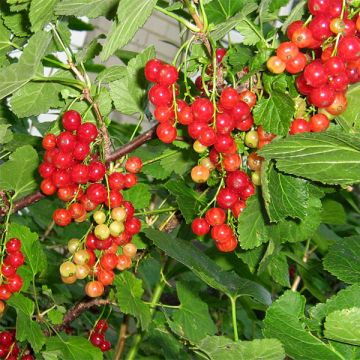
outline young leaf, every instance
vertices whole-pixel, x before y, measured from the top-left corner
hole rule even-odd
[[[360,129],[360,114],[358,110],[360,105],[360,84],[358,83],[350,86],[346,93],[347,103],[347,107],[346,111],[339,115],[339,118],[347,125],[349,129],[353,128]]]
[[[261,42],[262,38],[260,35],[260,29],[255,25],[248,19],[240,21],[236,26],[236,29],[244,38],[242,42],[245,45],[249,45],[251,46],[257,44],[260,40]]]
[[[348,344],[360,346],[360,307],[354,307],[352,308],[335,311],[328,315],[325,321],[324,328],[324,334],[326,338]]]
[[[265,326],[264,331],[265,336],[271,338],[276,338],[281,341],[288,356],[295,359],[330,360],[343,360],[341,356],[328,345],[324,343],[306,330],[300,319],[304,317],[305,297],[295,292],[288,290],[277,301],[273,303],[267,311],[264,322]]]
[[[269,240],[267,227],[266,227],[264,210],[263,210],[260,198],[258,195],[254,195],[247,200],[247,205],[245,209],[242,213],[238,220],[238,225],[237,230],[239,237],[239,243],[242,249],[246,250],[255,248]]]
[[[330,249],[328,253],[325,257],[323,263],[325,269],[338,278],[343,281],[351,284],[360,282],[360,236],[355,236],[351,237],[345,238],[340,241],[336,242]]]
[[[131,201],[136,209],[141,209],[146,207],[149,205],[151,197],[150,189],[149,185],[148,185],[144,183],[138,183],[137,185],[127,190],[123,191],[124,200]]]
[[[117,22],[114,22],[101,52],[101,59],[105,61],[118,49],[126,45],[133,37],[137,31],[146,21],[150,16],[157,1],[158,0],[121,0],[117,12]]]
[[[22,242],[22,251],[25,255],[26,259],[25,265],[30,267],[33,277],[37,274],[46,269],[47,263],[46,256],[41,246],[36,233],[31,232],[29,228],[15,223],[10,224],[7,236],[8,239],[13,238],[19,238]]]
[[[54,8],[58,0],[32,0],[31,2],[29,16],[31,24],[31,28],[33,32],[37,32],[47,23],[52,20]]]
[[[293,176],[283,174],[277,170],[271,162],[267,168],[263,169],[262,174],[262,192],[267,212],[271,221],[278,221],[283,220],[288,217],[303,219],[307,216],[307,212],[309,196],[309,191],[307,181]]]
[[[277,160],[276,165],[278,169],[287,173],[317,181],[327,184],[337,184],[344,185],[358,183],[360,182],[360,144],[358,134],[346,134],[338,130],[335,130],[322,133],[306,133],[290,136],[286,138],[277,140],[266,146],[260,150],[259,154],[267,159],[273,159]]]
[[[61,333],[56,336],[49,337],[46,342],[46,353],[47,359],[51,359],[51,357],[57,359],[58,354],[60,359],[73,360],[85,359],[90,360],[102,360],[103,356],[100,349],[92,345],[88,339],[82,336],[71,336]]]
[[[37,188],[37,184],[34,175],[38,165],[38,154],[29,144],[24,146],[20,147],[14,152],[10,156],[8,161],[0,165],[0,188],[4,190],[13,190],[14,192],[13,199],[16,199],[29,193]]]
[[[150,310],[149,306],[142,301],[142,296],[144,292],[142,285],[142,281],[136,278],[132,273],[128,272],[122,272],[121,274],[116,276],[115,279],[114,284],[116,288],[116,298],[122,312],[126,314],[131,314],[137,318],[143,330],[147,329],[150,323],[151,319]]]
[[[107,84],[121,79],[127,75],[127,69],[125,66],[115,65],[117,66],[112,66],[105,69],[101,72],[99,74],[96,79],[97,82]]]
[[[265,131],[283,136],[287,135],[292,121],[295,110],[295,105],[293,100],[286,94],[277,90],[273,90],[271,94],[268,98],[263,98],[259,101],[254,108],[253,112],[254,120],[257,125],[262,125]]]
[[[17,313],[16,326],[16,338],[20,341],[28,341],[31,345],[31,346],[37,354],[45,343],[45,337],[42,331],[40,325],[35,321],[31,319],[34,313],[34,302],[19,293],[16,293],[6,302],[15,309]]]
[[[226,294],[231,297],[244,296],[250,296],[264,304],[271,304],[271,297],[267,290],[260,285],[252,281],[240,277],[233,272],[228,272],[224,271],[212,260],[208,256],[201,252],[192,244],[178,238],[175,239],[168,234],[152,229],[145,229],[144,232],[147,237],[153,241],[155,245],[165,252],[168,255],[186,266],[197,276],[210,286]]]
[[[216,328],[209,314],[208,307],[199,297],[199,294],[191,288],[190,283],[177,282],[176,286],[178,297],[180,301],[180,309],[175,311],[173,314],[173,319],[182,330],[186,338],[193,342],[199,341],[207,335],[212,335],[216,332]]]
[[[63,0],[56,6],[55,11],[56,15],[65,15],[82,16],[86,16],[90,18],[95,18],[101,16],[107,16],[115,9],[117,5],[119,0],[79,0],[75,1],[71,0]]]
[[[252,359],[271,360],[280,360],[284,359],[285,355],[281,342],[275,339],[258,339],[251,341],[238,341],[236,342],[223,336],[208,336],[195,345],[201,355],[206,354],[208,360],[221,360],[225,359],[230,360],[248,360]]]
[[[209,3],[205,5],[206,12],[209,22],[216,24],[224,22],[233,16],[243,8],[244,4],[243,0],[234,1],[230,0],[216,0]]]

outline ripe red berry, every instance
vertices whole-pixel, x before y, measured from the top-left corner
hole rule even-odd
[[[333,115],[338,115],[342,113],[346,110],[347,106],[347,99],[345,95],[342,93],[340,92],[335,94],[334,99],[330,105],[326,107],[325,108],[326,111]]]
[[[40,164],[38,169],[39,173],[42,178],[49,178],[53,175],[56,170],[56,169],[52,164],[45,162],[44,162]]]
[[[23,279],[18,274],[14,274],[14,275],[8,277],[7,280],[7,284],[9,291],[11,291],[13,293],[18,292],[21,290],[23,283]]]
[[[306,66],[304,72],[304,77],[308,85],[312,86],[313,87],[319,87],[325,84],[327,80],[327,78],[326,73],[324,67],[320,61],[314,61]]]
[[[64,227],[70,224],[72,219],[70,211],[66,209],[56,209],[54,213],[53,214],[53,219],[56,225]]]
[[[216,139],[216,135],[215,130],[211,127],[205,127],[201,132],[198,138],[199,142],[203,145],[208,147],[209,146],[213,145]]]
[[[108,328],[108,324],[106,320],[102,319],[98,321],[95,327],[95,329],[98,333],[102,333],[106,332],[106,331]]]
[[[299,54],[299,50],[297,46],[291,42],[282,42],[277,49],[276,53],[277,55],[281,60],[286,62],[293,59]]]
[[[7,300],[11,297],[12,293],[9,290],[7,286],[7,285],[2,284],[1,286],[0,284],[0,300]]]
[[[330,29],[330,19],[327,15],[323,14],[320,14],[315,16],[309,24],[308,27],[312,34],[313,38],[317,40],[324,41],[331,36],[332,36],[332,32]]]
[[[238,101],[238,93],[235,89],[231,87],[226,87],[222,92],[220,98],[220,103],[225,109],[229,110],[233,108],[236,104]]]
[[[241,189],[240,194],[240,196],[241,200],[245,201],[251,196],[255,194],[255,188],[253,184],[254,183],[249,182],[249,183],[245,188]]]
[[[21,241],[19,239],[15,238],[12,238],[8,240],[6,244],[6,249],[7,253],[12,253],[20,250],[21,248]]]
[[[125,175],[116,171],[108,176],[108,180],[110,189],[115,190],[120,190],[124,188],[125,180]]]
[[[100,259],[100,264],[104,270],[112,270],[116,267],[117,263],[117,255],[112,253],[106,253],[102,255]]]
[[[309,0],[308,3],[308,8],[311,14],[315,15],[323,13],[326,13],[328,10],[330,5],[330,1],[328,0]]]
[[[327,75],[330,76],[336,76],[341,74],[344,73],[345,69],[346,69],[344,61],[339,57],[337,56],[336,56],[329,58],[324,64],[324,69]]]
[[[77,142],[75,146],[73,151],[73,155],[76,160],[82,161],[89,155],[90,151],[90,147],[88,143],[81,142]]]
[[[159,106],[155,108],[154,113],[154,117],[160,122],[171,122],[174,120],[175,116],[174,110],[169,106],[165,105],[166,106]]]
[[[291,125],[289,133],[292,135],[294,135],[300,133],[309,132],[310,130],[310,123],[304,119],[300,118],[296,118],[298,119],[294,119]]]
[[[313,40],[314,40],[311,32],[308,28],[304,27],[300,27],[293,32],[291,40],[297,47],[301,48],[305,48],[312,44]]]
[[[107,199],[107,191],[104,185],[96,183],[97,184],[91,184],[88,188],[86,192],[86,194],[89,200],[96,204],[100,204],[106,201]]]
[[[155,84],[149,91],[148,95],[150,102],[156,106],[166,106],[170,105],[173,97],[171,90],[166,86],[158,84]]]
[[[225,153],[234,146],[235,143],[233,137],[229,135],[224,135],[220,134],[216,136],[216,139],[214,145],[216,151],[223,153]]]
[[[222,164],[224,168],[227,172],[232,172],[240,168],[241,162],[241,156],[236,153],[232,154],[223,156]]]
[[[89,179],[89,175],[88,166],[84,164],[77,164],[72,167],[71,178],[72,181],[78,184],[85,184],[87,183]]]
[[[137,181],[137,176],[135,174],[129,173],[127,174],[125,174],[124,183],[124,187],[126,188],[130,188],[136,185]]]
[[[73,110],[69,110],[65,112],[62,117],[62,123],[65,130],[72,131],[76,131],[79,127],[81,124],[82,119],[80,114],[77,111]]]
[[[324,131],[329,127],[330,123],[330,122],[327,116],[323,114],[316,114],[310,118],[310,123],[309,121],[310,127],[310,131],[315,132],[320,132]]]
[[[156,130],[156,133],[158,137],[162,142],[167,143],[171,143],[176,139],[177,133],[176,129],[174,126],[167,122],[165,122],[160,124],[159,124]]]
[[[307,60],[306,56],[302,53],[298,53],[298,55],[286,63],[286,69],[289,73],[294,74],[298,73],[304,69],[306,65],[307,61]]]
[[[218,65],[219,64],[221,63],[227,51],[225,48],[217,48],[215,52],[216,52],[216,57]]]
[[[100,269],[96,275],[97,275],[97,279],[105,286],[111,285],[113,283],[115,276],[114,272],[110,270],[110,271],[102,269]]]
[[[83,204],[75,202],[76,203],[72,203],[69,207],[69,209],[68,209],[73,219],[77,219],[85,215],[86,214],[86,210]]]
[[[98,131],[96,126],[92,123],[89,122],[81,124],[77,131],[77,139],[82,142],[89,143],[90,143],[95,140],[98,135]]]
[[[104,164],[100,161],[93,161],[89,164],[88,168],[88,172],[89,180],[93,182],[97,182],[103,179],[105,175],[106,171],[106,168]]]
[[[72,152],[76,145],[76,138],[71,132],[65,131],[59,134],[56,141],[57,141],[57,146],[61,152]]]
[[[14,275],[16,272],[16,268],[11,265],[3,264],[2,263],[1,270],[1,274],[6,277],[8,277]]]
[[[191,227],[194,234],[198,236],[202,236],[207,234],[210,230],[210,226],[204,218],[195,218],[192,222]]]
[[[127,201],[125,201],[122,203],[122,207],[123,205],[126,211],[127,215],[126,218],[127,216],[127,220],[128,219],[132,217],[133,217],[135,211],[134,207],[131,202]]]
[[[328,86],[320,86],[322,87],[314,88],[312,89],[309,95],[309,99],[310,103],[311,103],[317,107],[322,108],[326,107],[330,105],[331,105],[335,98],[335,92]]]
[[[216,199],[217,203],[220,207],[224,209],[228,209],[232,207],[238,199],[238,195],[232,190],[230,188],[224,187],[226,188],[222,188],[219,192]]]
[[[198,121],[194,121],[196,122],[192,122],[188,127],[188,133],[190,137],[194,139],[198,139],[202,131],[208,127],[207,123]]]
[[[225,242],[216,242],[216,246],[220,252],[231,252],[235,250],[237,246],[237,240],[235,236],[233,235]]]
[[[140,172],[142,167],[142,161],[139,157],[135,156],[133,156],[128,158],[125,164],[125,168],[128,172],[133,173],[135,174]]]
[[[338,45],[338,56],[343,59],[343,60],[348,61],[356,60],[360,58],[360,40],[358,37],[354,36],[348,36],[341,38]]]
[[[212,226],[219,225],[223,224],[224,223],[226,219],[226,215],[223,209],[215,207],[208,210],[205,215],[205,218],[208,224]]]
[[[215,225],[211,230],[211,237],[217,242],[227,242],[232,235],[233,237],[233,232],[230,226],[226,224]]]
[[[242,121],[248,118],[250,114],[250,108],[247,103],[244,102],[240,100],[234,106],[231,112],[231,115],[235,122],[240,121]]]
[[[131,217],[126,220],[124,226],[125,224],[125,229],[126,233],[130,235],[134,235],[140,232],[141,228],[141,223],[139,219],[135,217]]]
[[[70,167],[74,162],[72,154],[73,153],[60,151],[54,156],[53,163],[58,169],[66,169]]]
[[[214,108],[212,103],[209,99],[205,98],[197,98],[191,106],[192,111],[195,121],[206,122],[210,121],[212,119],[214,112]]]
[[[42,140],[42,147],[46,150],[52,149],[55,148],[56,144],[56,137],[55,135],[50,133],[50,134],[45,135],[43,139]]]
[[[111,347],[111,343],[108,341],[106,340],[102,342],[100,346],[100,350],[103,352],[104,352],[108,351]]]
[[[178,107],[177,115],[179,123],[180,123],[184,125],[188,125],[194,122],[194,118],[191,107],[187,105],[181,109]]]
[[[235,126],[233,118],[228,114],[226,113],[217,113],[216,116],[216,132],[220,134],[228,134],[233,130]]]
[[[287,29],[287,36],[291,41],[294,31],[304,26],[304,22],[300,20],[297,21],[295,21],[290,24]]]
[[[94,346],[99,347],[105,340],[105,338],[103,334],[99,332],[93,332],[90,337],[90,341]]]
[[[165,64],[163,65],[162,65],[159,72],[158,72],[156,80],[158,84],[165,85],[172,85],[177,81],[178,77],[178,71],[173,65]]]
[[[231,208],[232,213],[235,218],[238,219],[239,216],[246,207],[246,203],[240,200],[236,202]]]
[[[57,189],[55,185],[54,184],[51,179],[45,179],[41,182],[40,187],[40,189],[42,193],[49,196],[54,194],[55,193]]]
[[[123,200],[123,197],[121,193],[117,190],[110,190],[110,191],[104,202],[106,205],[107,206],[112,209],[120,206]]]
[[[250,182],[250,180],[248,176],[244,171],[238,170],[232,172],[228,174],[225,180],[226,184],[226,186],[236,193],[238,193],[247,186]]]
[[[12,333],[9,331],[4,331],[0,332],[0,344],[5,346],[6,347],[10,347],[14,341],[14,337]]]
[[[162,67],[162,63],[160,60],[156,59],[152,59],[147,62],[144,70],[145,76],[146,79],[151,82],[156,82],[158,74],[159,74],[160,70]]]

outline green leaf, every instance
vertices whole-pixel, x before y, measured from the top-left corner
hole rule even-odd
[[[322,204],[323,209],[321,219],[322,222],[326,224],[338,225],[345,224],[346,222],[346,213],[344,208],[342,204],[341,203],[331,199],[326,199]]]
[[[210,316],[207,304],[200,299],[198,293],[192,288],[190,283],[177,282],[176,287],[178,296],[180,303],[180,309],[175,311],[173,314],[173,319],[182,330],[186,338],[193,342],[199,341],[207,335],[212,335],[216,332],[216,328]]]
[[[64,314],[63,312],[57,309],[53,309],[47,313],[48,317],[52,324],[57,325],[61,324],[63,322]]]
[[[18,13],[14,13],[9,15],[3,16],[4,23],[7,28],[10,29],[13,34],[18,37],[25,37],[29,35],[28,29],[29,27],[29,23],[28,19],[27,14],[26,12],[20,12]]]
[[[16,91],[30,81],[35,74],[50,42],[52,34],[41,31],[39,31],[31,37],[20,58],[19,62],[1,69],[0,74],[0,99],[1,99]]]
[[[277,301],[273,303],[267,311],[264,323],[265,326],[264,331],[265,336],[271,338],[276,338],[281,341],[288,356],[295,359],[330,360],[337,360],[342,359],[330,346],[324,343],[306,330],[300,319],[304,317],[305,297],[296,292],[288,290]]]
[[[211,37],[212,35],[213,40],[217,41],[220,40],[231,31],[234,27],[238,25],[240,21],[245,20],[247,15],[248,15],[257,9],[257,4],[251,2],[247,4],[246,4],[241,11],[234,16],[222,23],[216,26],[214,31],[211,32]]]
[[[360,283],[360,236],[354,236],[352,237],[344,238],[331,246],[328,253],[325,257],[323,261],[324,268],[332,274],[337,277],[341,280],[347,283]]]
[[[147,237],[154,242],[154,244],[162,250],[169,256],[188,267],[193,273],[210,286],[226,294],[231,297],[246,296],[250,296],[261,303],[266,304],[271,304],[271,297],[267,290],[260,285],[252,281],[240,277],[233,272],[227,272],[222,270],[216,263],[190,243],[180,239],[171,237],[171,235],[152,229],[145,229],[144,232]]]
[[[238,45],[231,48],[227,51],[226,58],[228,62],[231,66],[235,72],[241,71],[246,64],[252,59],[253,54],[251,50],[247,47],[239,45]]]
[[[38,154],[30,145],[26,145],[19,148],[11,154],[8,161],[0,165],[0,188],[6,190],[12,190],[15,192],[12,199],[16,199],[31,192],[37,188],[37,184],[34,175],[38,165]]]
[[[180,151],[178,150],[173,150],[169,149],[165,150],[163,154],[161,154],[165,157],[160,160],[160,164],[163,169],[167,169],[170,173],[173,172],[179,175],[184,175],[187,171],[191,169],[196,161],[196,157],[194,152],[192,148]]]
[[[60,92],[67,87],[58,83],[44,82],[30,82],[14,93],[11,99],[11,106],[14,113],[19,117],[27,117],[47,113],[50,108],[58,108],[64,106],[64,102],[60,98]]]
[[[346,185],[360,182],[360,149],[359,136],[356,134],[345,134],[339,130],[335,131],[329,131],[322,133],[310,133],[294,135],[283,139],[276,140],[269,144],[259,151],[259,155],[263,156],[267,159],[275,159],[277,168],[287,173],[317,181],[327,184],[335,184]]]
[[[258,125],[262,125],[265,131],[284,136],[287,135],[292,121],[295,110],[295,105],[293,100],[286,94],[277,90],[273,90],[269,98],[262,98],[256,105],[253,110],[254,121]]]
[[[121,0],[117,12],[117,22],[114,22],[104,44],[102,52],[100,56],[102,60],[106,60],[118,49],[126,45],[133,37],[137,31],[146,21],[150,16],[157,1],[158,0]]]
[[[12,125],[8,124],[1,124],[0,127],[0,144],[5,144],[11,141],[13,137],[13,135],[10,129],[8,128]]]
[[[52,21],[54,8],[58,0],[32,0],[31,2],[29,16],[32,27],[31,28],[33,32],[41,30],[43,26],[51,20]]]
[[[32,317],[34,313],[34,302],[19,293],[15,293],[7,302],[10,306],[14,307],[17,313],[16,326],[16,338],[20,341],[28,341],[31,345],[31,346],[37,354],[45,343],[45,337],[42,331],[40,326],[37,322],[32,320]]]
[[[107,84],[121,79],[126,76],[127,76],[127,69],[125,66],[115,65],[117,66],[112,66],[105,69],[101,72],[99,74],[96,79],[97,82]]]
[[[281,31],[285,34],[288,27],[291,23],[297,20],[300,20],[304,14],[305,12],[305,7],[307,3],[307,1],[303,0],[296,4],[296,5],[291,11],[289,15],[283,23],[282,28],[281,26]]]
[[[316,305],[309,309],[310,319],[308,323],[311,327],[310,326],[310,330],[314,331],[321,332],[323,327],[323,323],[326,316],[335,311],[340,310],[346,309],[354,307],[360,307],[360,285],[355,284],[339,291],[338,293],[327,300],[326,303],[321,303]]]
[[[260,29],[255,25],[248,19],[240,21],[236,26],[236,29],[244,38],[242,42],[245,45],[249,45],[251,46],[257,44],[258,42],[262,40],[262,38],[260,35]]]
[[[55,11],[56,15],[65,15],[82,16],[86,16],[90,18],[95,18],[101,16],[106,16],[115,9],[117,5],[119,0],[63,0],[56,6]]]
[[[48,356],[59,356],[59,359],[74,360],[84,359],[91,360],[103,360],[103,355],[100,349],[92,345],[86,337],[80,336],[69,336],[63,333],[56,336],[49,337],[46,342],[46,353],[48,359],[53,359]]]
[[[274,239],[282,243],[289,242],[293,243],[303,241],[307,239],[313,235],[319,226],[321,222],[321,201],[316,198],[310,198],[309,202],[308,215],[305,219],[301,221],[294,219],[292,219],[281,221],[268,227],[269,235]]]
[[[208,360],[253,360],[281,360],[285,358],[285,354],[281,342],[275,339],[258,339],[251,341],[238,341],[236,342],[223,336],[208,336],[200,342],[196,344],[196,348],[198,349],[200,354],[206,354]]]
[[[360,345],[360,307],[352,307],[354,308],[335,311],[328,315],[325,322],[324,327],[325,327],[324,334],[326,338],[344,343],[355,345]]]
[[[131,201],[136,209],[140,209],[148,207],[150,202],[151,196],[150,189],[149,185],[142,183],[138,183],[137,185],[127,190],[123,191],[124,200]]]
[[[236,1],[230,0],[215,0],[205,5],[206,12],[209,22],[216,24],[223,22],[227,20],[233,16],[242,9],[244,5],[244,1],[240,0]]]
[[[339,118],[346,123],[349,128],[360,129],[360,114],[358,110],[360,105],[360,84],[358,83],[350,86],[346,93],[346,97],[348,105],[346,111],[339,115]]]
[[[144,101],[146,97],[146,84],[143,73],[143,69],[147,61],[155,56],[155,51],[153,46],[146,49],[128,62],[127,73],[119,80],[110,83],[110,94],[116,109],[121,112],[128,115],[132,115],[136,113],[144,113]]]
[[[247,205],[245,209],[242,213],[238,220],[238,225],[237,230],[239,237],[239,243],[242,249],[246,250],[255,248],[269,240],[268,233],[265,221],[265,217],[264,210],[262,207],[261,200],[258,195],[254,195],[247,200]]]
[[[22,240],[22,251],[26,257],[26,261],[25,265],[30,267],[33,276],[45,270],[47,266],[46,256],[40,243],[38,239],[38,234],[31,232],[29,228],[25,226],[20,225],[16,223],[12,223],[9,227],[7,235],[8,240],[9,239],[14,237]]]
[[[194,218],[198,212],[200,208],[206,201],[206,199],[201,197],[201,194],[196,192],[188,186],[182,181],[173,180],[169,180],[164,186],[169,192],[175,196],[177,203],[186,223],[191,223]]]
[[[265,201],[265,206],[271,222],[283,220],[288,217],[303,219],[307,216],[307,212],[309,196],[309,191],[306,180],[283,174],[277,170],[271,162],[262,174],[264,178],[262,182],[263,197]]]
[[[147,329],[150,323],[151,319],[150,311],[150,307],[142,301],[142,297],[144,292],[142,285],[142,281],[136,278],[135,275],[129,272],[122,272],[121,274],[116,276],[115,279],[114,284],[116,288],[116,298],[122,312],[128,314],[135,316],[139,322],[143,330]]]
[[[268,270],[270,275],[274,280],[276,282],[281,285],[285,287],[290,287],[289,274],[289,267],[286,256],[284,254],[280,253],[271,257],[270,262],[269,260]]]

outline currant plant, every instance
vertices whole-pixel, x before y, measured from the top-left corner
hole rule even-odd
[[[230,359],[356,359],[360,357],[360,258],[359,254],[360,184],[360,3],[356,0],[303,0],[294,4],[281,0],[185,0],[181,1],[133,0],[4,0],[0,5],[0,359],[207,359],[211,360]],[[150,16],[162,15],[179,24],[180,44],[171,63],[160,58],[152,45],[137,54],[125,49]],[[92,38],[79,48],[71,44],[72,31],[90,32],[95,29],[93,19],[105,17],[111,22],[110,30]],[[132,118],[128,123],[117,120],[117,112]],[[118,65],[106,65],[111,57]]]

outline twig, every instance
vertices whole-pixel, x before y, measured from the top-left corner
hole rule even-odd
[[[120,327],[120,329],[118,341],[116,346],[114,360],[120,360],[124,349],[127,336],[128,325],[129,317],[126,315],[124,315],[124,319]]]
[[[122,146],[109,155],[106,159],[106,163],[111,163],[109,162],[115,161],[127,154],[133,151],[148,141],[154,138],[156,131],[156,125],[144,133],[140,135],[130,142]],[[37,191],[19,200],[14,202],[13,211],[14,213],[46,197],[41,192]],[[6,208],[0,208],[0,216],[3,216],[7,213]]]
[[[302,260],[305,264],[308,260],[311,255],[316,249],[316,247],[309,251],[309,246],[310,242],[308,241],[305,248],[304,255]],[[292,291],[296,292],[301,280],[301,276],[299,275],[297,275],[294,280],[292,285],[291,288]]]

